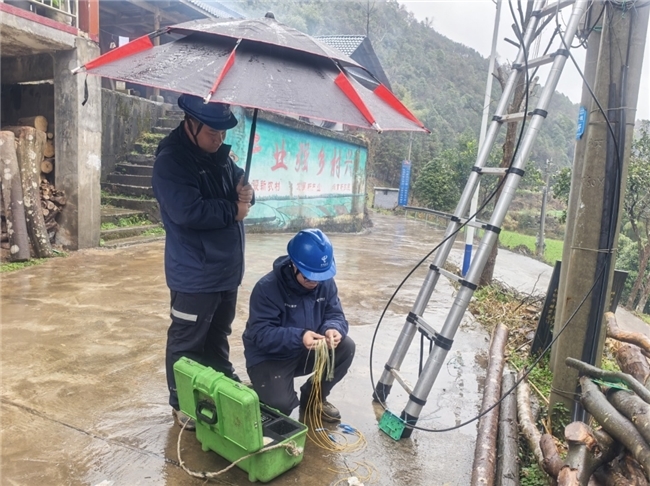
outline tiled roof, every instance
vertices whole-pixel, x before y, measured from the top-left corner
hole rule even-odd
[[[331,47],[336,49],[350,57],[368,70],[376,78],[383,84],[390,89],[392,89],[390,83],[376,54],[368,37],[361,35],[330,35],[328,36],[316,36],[316,39]]]
[[[315,38],[331,47],[332,47],[349,56],[359,47],[365,38],[365,36],[359,35],[330,35],[326,36],[315,36]]]
[[[191,4],[215,17],[220,18],[245,18],[244,15],[216,1],[186,0]]]

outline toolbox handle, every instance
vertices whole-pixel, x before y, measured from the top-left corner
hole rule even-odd
[[[196,415],[197,419],[210,425],[216,424],[218,420],[217,412],[215,404],[207,400],[199,401],[196,407]],[[211,412],[211,415],[206,415],[202,412],[205,410]]]

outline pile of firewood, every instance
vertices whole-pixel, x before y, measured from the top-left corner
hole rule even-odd
[[[563,442],[549,433],[542,434],[538,428],[531,406],[530,388],[525,380],[520,382],[515,393],[508,393],[514,388],[515,378],[512,373],[502,374],[508,329],[500,324],[495,330],[492,340],[482,411],[494,407],[480,419],[471,485],[519,486],[518,448],[519,430],[540,467],[548,476],[548,484],[562,486],[648,486],[650,475],[650,366],[647,359],[650,355],[650,338],[642,334],[623,331],[617,327],[615,315],[609,312],[606,316],[608,325],[607,336],[615,343],[612,347],[621,372],[606,371],[569,357],[565,364],[580,371],[581,404],[593,419],[593,423],[573,422],[565,427]],[[567,455],[560,454],[559,450],[565,450]]]
[[[54,187],[51,179],[54,168],[54,147],[52,134],[47,131],[47,120],[41,116],[19,119],[24,126],[4,126],[0,131],[0,164],[2,168],[1,188],[2,210],[2,248],[8,250],[10,261],[24,261],[34,256],[40,258],[53,256],[52,246],[58,227],[56,218],[65,204],[65,195]]]
[[[44,219],[45,226],[51,243],[54,243],[55,238],[58,228],[58,224],[55,217],[60,213],[63,207],[66,203],[64,192],[56,189],[54,185],[50,183],[48,179],[42,175],[41,178],[40,190],[41,200],[41,209]]]

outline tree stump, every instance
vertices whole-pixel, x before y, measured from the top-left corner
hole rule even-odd
[[[16,153],[21,176],[23,192],[23,198],[28,232],[31,240],[35,255],[39,258],[53,257],[52,248],[41,209],[41,205],[39,188],[40,182],[40,165],[43,158],[43,150],[46,137],[45,132],[29,127],[8,127],[15,135],[18,142]]]
[[[23,202],[23,194],[17,158],[15,136],[13,132],[7,131],[0,131],[0,166],[2,170],[1,184],[8,239],[10,247],[10,257],[12,261],[24,261],[30,258],[29,240]]]

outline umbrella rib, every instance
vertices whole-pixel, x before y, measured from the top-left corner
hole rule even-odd
[[[242,40],[242,38],[238,39],[225,64],[219,75],[215,81],[211,89],[208,94],[204,99],[204,102],[207,103],[211,100],[217,88],[223,79],[234,63],[235,57],[235,53]]]
[[[105,53],[83,65],[77,67],[72,70],[72,74],[76,74],[83,70],[87,71],[132,55],[136,54],[154,47],[152,40],[168,32],[169,28],[165,27],[149,34],[140,37],[124,45]]]
[[[366,119],[376,130],[381,131],[381,129],[370,111],[361,98],[352,84],[341,70],[335,80],[335,83],[352,102]]]
[[[430,130],[427,129],[422,122],[420,122],[408,108],[389,90],[383,84],[379,84],[373,91],[376,95],[396,111],[415,123],[430,134]]]

